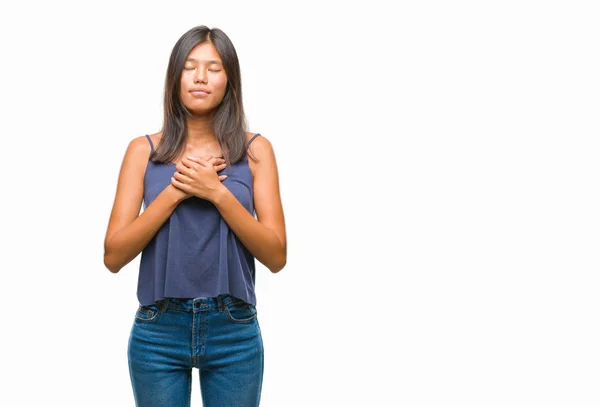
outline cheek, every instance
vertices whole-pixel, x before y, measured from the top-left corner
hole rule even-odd
[[[190,72],[192,71],[187,71],[183,70],[181,75],[180,78],[180,85],[182,89],[183,89],[186,84],[194,83],[193,82],[193,77]]]
[[[185,97],[189,96],[188,92],[186,91],[187,87],[187,85],[186,85],[188,81],[185,77],[186,76],[182,76],[180,82],[180,97],[183,101],[185,98]]]
[[[215,89],[219,89],[220,93],[224,93],[227,85],[227,79],[224,75],[223,77],[217,78],[216,79],[214,83],[214,85]]]
[[[187,105],[191,99],[191,97],[189,93],[184,90],[183,85],[180,90],[180,99],[183,103]]]

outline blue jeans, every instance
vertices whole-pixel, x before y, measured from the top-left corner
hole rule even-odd
[[[199,369],[200,389],[204,407],[259,407],[264,365],[264,349],[255,306],[230,295],[220,295],[216,297],[202,297],[191,299],[166,298],[148,306],[138,306],[129,338],[127,355],[132,386],[137,407],[189,407],[191,399],[191,372],[194,367]]]

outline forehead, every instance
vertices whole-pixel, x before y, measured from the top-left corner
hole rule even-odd
[[[194,47],[190,52],[187,57],[187,61],[196,62],[204,62],[209,63],[213,62],[222,63],[221,59],[216,49],[212,43],[206,42]]]

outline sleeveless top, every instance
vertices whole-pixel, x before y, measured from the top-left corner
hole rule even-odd
[[[256,306],[255,286],[255,258],[242,244],[224,220],[214,204],[209,201],[192,196],[180,203],[143,250],[140,263],[137,291],[137,295],[140,305],[149,305],[166,298],[182,298],[215,297],[221,294],[229,294]],[[222,183],[226,186],[250,214],[255,215],[253,200],[253,181],[246,153],[245,158],[218,173],[227,177]],[[143,209],[146,209],[151,203],[171,182],[171,178],[176,171],[175,163],[153,163],[149,158],[144,177]],[[256,133],[247,144],[247,148],[260,133]],[[146,134],[153,153],[154,146],[150,137]]]

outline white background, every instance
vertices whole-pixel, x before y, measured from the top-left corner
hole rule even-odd
[[[598,406],[600,402],[599,248],[599,111],[600,105],[599,14],[589,1],[430,1],[394,2],[168,2],[21,2],[1,8],[2,228],[2,384],[1,406],[134,406],[125,351],[135,311],[139,257],[114,275],[103,266],[103,242],[124,152],[130,139],[159,130],[162,123],[162,88],[169,54],[177,39],[191,27],[202,24],[223,29],[231,38],[240,58],[245,107],[251,132],[260,132],[273,143],[278,162],[288,237],[288,265],[277,275],[259,265],[256,284],[259,318],[266,353],[261,406],[475,406]],[[195,370],[191,405],[201,406],[197,374]]]

